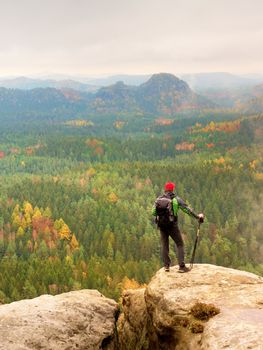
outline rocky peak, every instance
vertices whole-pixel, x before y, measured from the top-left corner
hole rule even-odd
[[[147,90],[151,93],[155,93],[166,92],[177,90],[185,93],[187,92],[191,92],[191,90],[186,82],[169,73],[158,73],[160,74],[155,74],[146,82],[140,85],[140,90]]]
[[[119,81],[112,85],[105,87],[100,88],[98,92],[95,94],[96,98],[104,99],[107,101],[109,101],[114,104],[119,103],[121,103],[123,99],[127,98],[131,98],[133,94],[133,87],[131,86],[125,85],[123,81]]]

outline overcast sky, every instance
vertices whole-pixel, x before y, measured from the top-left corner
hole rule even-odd
[[[175,74],[220,71],[236,73],[263,73],[263,0],[0,0],[0,76],[19,75],[31,75],[41,73],[81,74],[89,76],[125,73],[132,74],[147,74],[161,72],[170,72]]]

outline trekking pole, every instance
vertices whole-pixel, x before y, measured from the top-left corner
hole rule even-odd
[[[190,262],[190,269],[194,268],[193,267],[193,266],[195,255],[197,245],[200,233],[200,230],[201,222],[199,221],[197,230],[195,242],[193,251],[192,256]]]

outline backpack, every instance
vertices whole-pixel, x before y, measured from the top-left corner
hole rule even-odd
[[[169,196],[165,195],[162,195],[157,198],[155,202],[156,212],[156,222],[158,226],[159,227],[163,229],[167,229],[171,228],[174,222],[174,216],[172,206],[172,200]]]

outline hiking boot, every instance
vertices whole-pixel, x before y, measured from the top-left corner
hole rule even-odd
[[[189,269],[185,264],[184,266],[180,266],[179,268],[179,272],[181,273],[185,273],[190,271],[190,267]]]
[[[164,266],[164,268],[165,272],[169,272],[170,271],[170,267],[168,266]]]

